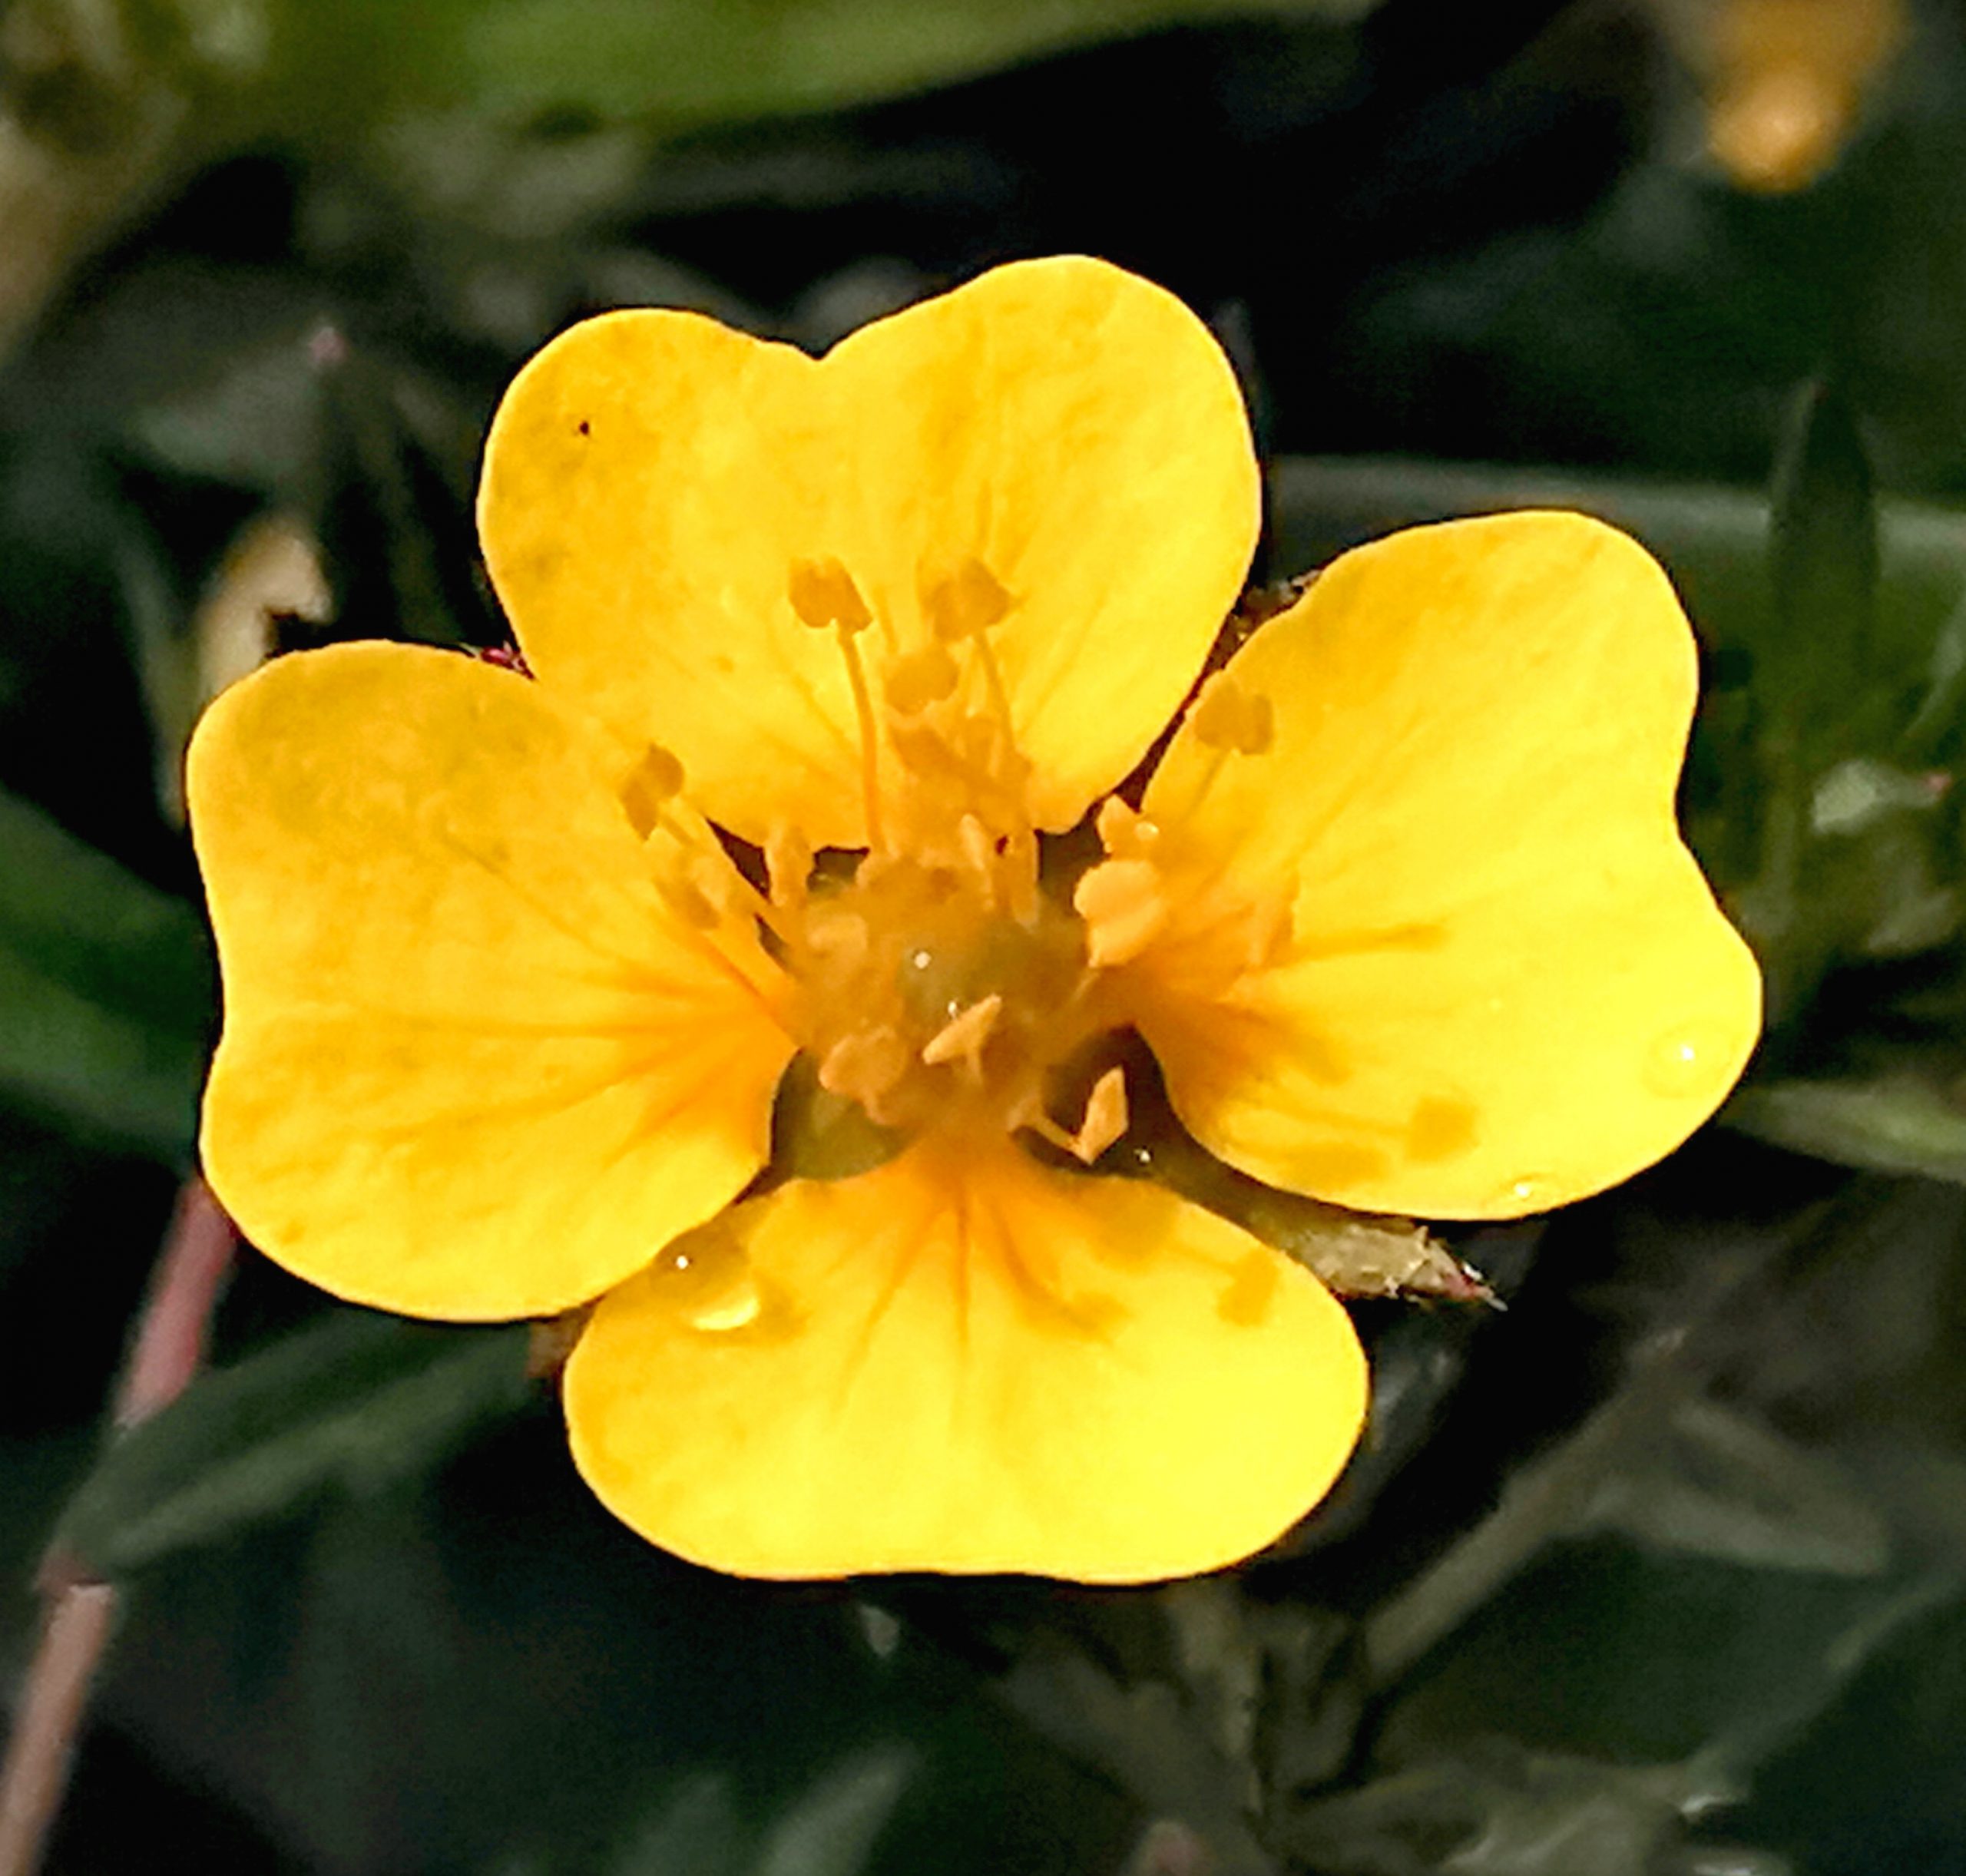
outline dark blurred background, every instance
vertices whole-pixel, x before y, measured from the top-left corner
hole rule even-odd
[[[903,1872],[1325,1872],[1337,1876],[1879,1876],[1966,1871],[1966,998],[1958,773],[1966,742],[1966,18],[1955,0],[0,0],[0,1686],[32,1648],[36,1561],[49,1545],[118,1583],[122,1614],[50,1868],[491,1876],[902,1876]],[[223,1297],[210,1373],[143,1431],[107,1444],[103,1413],[191,1146],[217,997],[176,777],[201,702],[270,649],[355,636],[500,643],[468,518],[482,426],[518,362],[573,319],[617,304],[682,304],[813,347],[1004,258],[1069,250],[1102,254],[1173,288],[1209,319],[1244,374],[1271,473],[1266,580],[1401,523],[1536,501],[1584,508],[1630,528],[1666,561],[1700,629],[1707,683],[1683,805],[1690,836],[1769,974],[1772,1027],[1749,1084],[1713,1127],[1633,1186],[1538,1226],[1452,1234],[1510,1305],[1362,1305],[1376,1363],[1373,1427],[1344,1488],[1274,1556],[1203,1583],[1116,1593],[1024,1582],[755,1585],[692,1570],[621,1530],[580,1490],[522,1332],[427,1330],[331,1305],[247,1255]]]

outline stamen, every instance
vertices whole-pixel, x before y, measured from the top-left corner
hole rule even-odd
[[[803,931],[806,945],[815,953],[856,963],[866,956],[870,946],[870,931],[867,919],[857,912],[843,910],[819,912],[807,921]]]
[[[1281,962],[1295,941],[1292,902],[1287,893],[1279,892],[1255,904],[1250,916],[1245,967],[1250,973],[1270,968]]]
[[[981,1054],[1005,1007],[1002,994],[993,992],[960,1011],[922,1047],[919,1057],[924,1065],[937,1066],[961,1058],[967,1064],[972,1079],[981,1080]]]
[[[1009,700],[1000,667],[986,636],[979,630],[971,637],[983,673],[991,712],[1006,754],[1014,754],[1017,748],[1015,731]]]
[[[1144,858],[1160,836],[1158,825],[1141,815],[1118,796],[1109,796],[1100,805],[1095,819],[1095,829],[1103,849],[1109,858]]]
[[[1081,877],[1074,892],[1073,905],[1084,925],[1087,961],[1094,969],[1109,968],[1138,957],[1164,929],[1171,912],[1159,869],[1144,859],[1110,859],[1091,868]]]
[[[1230,752],[1226,746],[1212,746],[1204,744],[1209,751],[1207,759],[1195,784],[1189,792],[1182,813],[1190,816],[1198,809],[1210,792],[1226,763]]]
[[[838,641],[846,664],[858,721],[861,746],[862,781],[867,832],[870,851],[883,850],[885,845],[880,811],[879,775],[878,730],[864,667],[852,631],[842,624],[839,630]]]
[[[967,774],[955,750],[937,730],[925,724],[895,723],[889,725],[889,742],[902,766],[912,774],[924,779],[961,779]]]
[[[955,660],[939,641],[890,660],[882,673],[882,689],[888,706],[902,716],[916,716],[931,705],[949,697],[955,689],[960,674]]]
[[[657,890],[670,910],[690,926],[708,931],[721,925],[726,915],[742,915],[730,902],[733,896],[776,932],[772,908],[748,881],[724,864],[715,866],[716,895],[703,889],[703,860],[723,861],[713,835],[692,813],[676,806],[685,786],[685,773],[680,759],[668,749],[651,743],[621,785],[620,797],[631,826],[645,842],[661,834],[674,849],[657,862]]]
[[[854,640],[872,620],[872,614],[849,572],[837,558],[829,558],[816,561],[793,562],[788,579],[788,598],[796,615],[809,628],[835,630],[848,673],[859,727],[863,798],[869,849],[877,850],[885,846],[879,804],[878,730],[864,665]]]
[[[1245,690],[1226,671],[1216,673],[1205,681],[1187,715],[1187,726],[1210,755],[1182,811],[1187,815],[1195,812],[1209,792],[1230,754],[1254,756],[1267,753],[1274,739],[1274,710],[1268,696]]]
[[[1249,712],[1242,736],[1236,746],[1239,753],[1252,756],[1266,753],[1273,745],[1275,727],[1274,710],[1270,699],[1266,694],[1254,693],[1250,696]]]
[[[829,1093],[859,1103],[877,1123],[884,1119],[883,1097],[900,1083],[909,1068],[909,1052],[901,1035],[890,1026],[878,1025],[851,1033],[835,1042],[822,1057],[817,1070],[819,1084]]]
[[[1038,919],[1041,902],[1039,885],[1039,855],[1037,837],[1030,827],[1021,795],[1019,799],[1021,826],[1008,837],[1002,857],[1008,888],[1008,908],[1011,916],[1028,928]]]
[[[1268,696],[1243,689],[1226,671],[1216,673],[1205,681],[1189,715],[1189,726],[1205,747],[1249,756],[1266,753],[1273,741],[1275,716]]]
[[[651,743],[621,784],[621,797],[624,808],[638,836],[645,840],[664,820],[664,806],[680,793],[685,780],[682,764],[671,751]]]
[[[650,842],[659,833],[673,845],[674,851],[657,865],[657,889],[672,909],[687,921],[707,930],[721,924],[726,917],[753,916],[782,941],[789,935],[778,908],[731,865],[705,823],[680,807],[655,809],[642,836]]]
[[[937,639],[945,644],[975,637],[997,624],[1014,607],[1014,598],[984,563],[972,556],[964,559],[951,574],[924,584],[920,594],[924,617]]]
[[[1051,1118],[1036,1094],[1028,1095],[1008,1113],[1005,1123],[1011,1131],[1027,1130],[1089,1166],[1124,1134],[1130,1120],[1124,1069],[1116,1066],[1100,1076],[1090,1092],[1078,1129],[1069,1132]]]
[[[1130,1118],[1124,1069],[1116,1065],[1101,1075],[1090,1093],[1078,1130],[1071,1137],[1071,1150],[1084,1164],[1091,1165],[1126,1132]]]
[[[1044,1112],[1040,1101],[1034,1096],[1016,1108],[1010,1114],[1006,1123],[1011,1131],[1028,1130],[1061,1151],[1075,1153],[1075,1135],[1063,1128]]]
[[[1005,854],[1011,915],[1028,925],[1035,915],[1038,903],[1037,841],[1028,795],[1030,765],[1018,749],[1009,697],[994,650],[980,628],[970,638],[983,673],[999,745],[998,778],[1015,816]]]
[[[836,627],[849,636],[862,630],[872,621],[872,614],[851,574],[839,559],[829,557],[819,560],[794,562],[789,575],[788,597],[796,615],[809,627],[822,630]]]
[[[800,829],[786,822],[775,823],[767,835],[764,851],[770,898],[774,906],[795,912],[806,905],[814,857],[811,844]]]
[[[992,912],[998,908],[1001,898],[997,877],[995,843],[977,815],[966,812],[958,823],[958,834],[964,859],[978,881],[985,906]]]
[[[721,922],[720,914],[706,895],[692,882],[680,876],[658,877],[655,888],[665,905],[685,923],[706,931],[716,928]]]

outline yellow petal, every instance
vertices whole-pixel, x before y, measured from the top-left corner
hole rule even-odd
[[[1365,1365],[1346,1313],[1307,1272],[1223,1221],[1152,1185],[1050,1172],[1005,1145],[978,1152],[932,1139],[878,1170],[842,1183],[796,1182],[737,1209],[705,1234],[712,1274],[658,1267],[603,1299],[568,1365],[564,1398],[577,1464],[609,1508],[654,1542],[715,1568],[768,1577],[812,1577],[866,1571],[1024,1572],[1116,1583],[1183,1575],[1237,1560],[1274,1539],[1324,1495],[1352,1448],[1366,1404]]]
[[[587,1299],[647,1262],[670,1237],[721,1208],[766,1157],[772,1093],[791,1047],[766,1005],[773,968],[754,945],[717,945],[680,921],[657,897],[653,863],[608,783],[611,751],[524,677],[431,649],[359,644],[280,660],[223,694],[201,721],[189,756],[190,818],[220,950],[226,1024],[206,1097],[202,1149],[212,1185],[251,1239],[296,1274],[350,1300],[444,1318],[492,1319],[554,1312]]]
[[[1036,819],[1054,830],[1069,826],[1137,763],[1186,692],[1245,580],[1260,521],[1260,483],[1240,389],[1222,350],[1193,313],[1165,291],[1098,260],[1066,256],[998,268],[960,290],[866,328],[842,342],[823,366],[857,419],[862,523],[855,542],[876,608],[919,629],[922,587],[981,566],[1009,594],[1011,607],[992,631],[1021,749],[1034,762]]]
[[[1673,795],[1696,690],[1694,642],[1666,576],[1637,543],[1581,515],[1529,512],[1412,530],[1341,558],[1292,609],[1260,630],[1230,667],[1240,686],[1273,704],[1274,744],[1262,756],[1222,755],[1184,728],[1149,788],[1144,811],[1166,829],[1162,845],[1219,878],[1187,897],[1183,917],[1140,964],[1141,1025],[1163,1064],[1177,1110],[1216,1153],[1267,1181],[1363,1209],[1465,1218],[1517,1216],[1600,1190],[1664,1156],[1711,1113],[1736,1080],[1759,1033],[1759,974],[1678,836]],[[1288,905],[1292,936],[1275,968],[1240,972],[1225,928],[1203,928],[1226,908]]]
[[[1104,263],[1067,257],[1015,264],[860,331],[820,362],[679,312],[611,313],[562,334],[519,374],[492,427],[478,512],[488,565],[527,654],[544,681],[573,693],[634,743],[658,740],[680,755],[700,807],[754,840],[792,815],[816,844],[865,845],[855,703],[834,634],[800,622],[789,597],[799,569],[842,567],[878,620],[859,642],[875,662],[899,660],[928,643],[934,592],[991,595],[991,633],[1042,825],[1064,827],[1137,762],[1187,688],[1244,577],[1259,521],[1258,477],[1240,397],[1226,359],[1197,319],[1168,293]]]

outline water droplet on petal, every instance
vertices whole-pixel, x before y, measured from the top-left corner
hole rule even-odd
[[[758,1317],[762,1297],[741,1242],[720,1219],[697,1227],[673,1240],[655,1260],[650,1276],[683,1321],[691,1328],[707,1332],[721,1332],[742,1328]]]
[[[1721,1047],[1719,1036],[1697,1026],[1682,1026],[1660,1034],[1649,1047],[1641,1070],[1642,1082],[1649,1092],[1663,1099],[1683,1099],[1699,1094],[1713,1084]]]
[[[1498,1213],[1519,1215],[1547,1208],[1556,1203],[1554,1182],[1546,1174],[1530,1173],[1516,1176],[1492,1202],[1492,1209]]]
[[[763,1299],[755,1279],[746,1269],[736,1274],[715,1296],[686,1311],[686,1319],[692,1328],[707,1332],[722,1332],[743,1328],[758,1318]]]

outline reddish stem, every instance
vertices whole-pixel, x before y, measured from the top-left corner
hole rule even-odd
[[[230,1219],[201,1178],[194,1175],[184,1186],[152,1279],[144,1309],[117,1390],[114,1418],[117,1431],[127,1431],[153,1414],[180,1395],[204,1363],[211,1314],[236,1248],[236,1233]]]
[[[80,1559],[52,1550],[43,1560],[38,1581],[45,1603],[41,1637],[24,1680],[5,1767],[0,1769],[0,1876],[34,1876],[62,1798],[98,1667],[114,1626],[117,1597],[114,1586],[95,1580]],[[147,1296],[114,1395],[114,1428],[119,1434],[140,1424],[179,1395],[204,1364],[211,1315],[234,1252],[237,1238],[230,1222],[200,1178],[194,1175],[184,1186],[154,1270]]]

